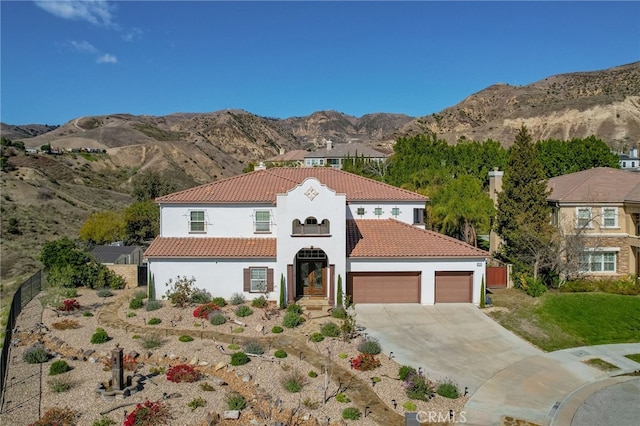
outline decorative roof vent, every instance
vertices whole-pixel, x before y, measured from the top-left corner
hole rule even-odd
[[[333,147],[333,142],[331,140],[327,140],[326,143],[327,151],[331,151]]]
[[[266,170],[266,167],[262,161],[260,161],[258,165],[254,167],[254,171],[262,170]]]

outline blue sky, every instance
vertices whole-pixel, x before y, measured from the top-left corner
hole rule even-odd
[[[10,124],[61,124],[80,116],[120,113],[164,115],[176,112],[207,112],[230,108],[243,109],[257,115],[282,118],[308,115],[315,111],[331,109],[359,117],[367,113],[386,112],[422,116],[437,112],[494,83],[525,85],[555,74],[603,69],[640,60],[640,2],[213,2],[0,1],[1,8],[1,121]]]

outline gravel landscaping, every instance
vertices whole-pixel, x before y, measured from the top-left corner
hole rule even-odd
[[[308,337],[321,330],[321,325],[329,321],[340,325],[342,320],[331,318],[324,311],[310,311],[304,314],[306,321],[295,329],[283,328],[283,333],[273,333],[272,329],[283,324],[284,311],[251,307],[251,302],[244,302],[253,312],[240,318],[234,313],[239,306],[227,305],[218,311],[227,318],[221,326],[193,316],[194,306],[174,308],[165,300],[159,309],[148,311],[144,308],[129,309],[132,291],[114,291],[113,297],[98,297],[96,290],[79,289],[78,300],[80,309],[62,313],[47,309],[42,311],[37,298],[25,307],[19,319],[16,346],[11,348],[9,372],[0,424],[29,425],[53,407],[67,407],[77,413],[76,425],[91,425],[105,415],[120,425],[139,403],[160,401],[169,406],[170,424],[181,425],[207,424],[207,420],[221,416],[229,409],[228,396],[237,392],[248,401],[238,420],[222,420],[217,424],[260,425],[280,421],[286,424],[352,424],[365,425],[401,423],[404,411],[460,412],[466,403],[467,397],[451,399],[436,395],[426,401],[410,400],[406,395],[404,382],[398,378],[400,366],[384,352],[374,356],[381,365],[370,371],[359,371],[350,365],[357,356],[362,336],[345,343],[341,338],[325,337],[321,342],[312,342]],[[125,371],[125,375],[141,375],[142,389],[130,396],[112,398],[97,394],[94,388],[113,377],[108,368],[111,351],[117,346],[122,348],[125,356],[131,355],[136,371]],[[175,383],[168,380],[166,373],[170,367],[186,363],[202,375],[193,383]],[[44,364],[27,364],[22,357],[38,340],[44,341],[53,356]],[[252,356],[246,365],[231,366],[231,354],[245,349],[248,343],[264,351],[264,355]],[[64,358],[71,370],[55,376],[48,375],[51,363]],[[359,420],[342,420],[343,409],[355,406],[361,413]],[[90,343],[97,328],[103,328],[110,339],[104,343]],[[275,358],[275,351],[283,348],[287,357]],[[181,341],[180,335],[192,335],[193,341]],[[156,348],[144,347],[155,342],[162,344]]]

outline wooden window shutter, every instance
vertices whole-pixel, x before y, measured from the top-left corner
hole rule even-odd
[[[251,287],[250,272],[250,268],[244,268],[243,273],[243,290],[246,292],[250,292]]]
[[[267,292],[273,292],[274,290],[274,269],[272,268],[268,268],[267,271]]]

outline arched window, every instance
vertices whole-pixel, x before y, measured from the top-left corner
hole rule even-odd
[[[299,219],[295,219],[292,224],[292,235],[330,235],[330,225],[329,220],[325,219],[320,222],[314,217],[307,217],[303,224]]]

